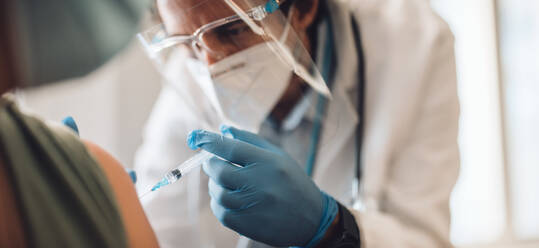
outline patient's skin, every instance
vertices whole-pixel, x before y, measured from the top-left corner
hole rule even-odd
[[[158,247],[158,243],[155,235],[143,210],[131,179],[119,162],[108,153],[96,145],[88,141],[83,141],[88,149],[102,167],[116,197],[127,233],[129,243],[130,247],[138,247],[142,248],[151,247]]]

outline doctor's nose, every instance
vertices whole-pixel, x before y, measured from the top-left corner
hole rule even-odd
[[[200,59],[202,59],[209,65],[216,63],[225,58],[241,51],[245,49],[234,46],[220,43],[216,48],[209,51],[205,49],[200,49],[199,52]],[[216,46],[212,46],[212,48],[214,47]]]
[[[200,60],[204,62],[208,65],[212,65],[212,64],[216,63],[222,59],[223,59],[224,56],[219,56],[221,55],[217,54],[203,50],[204,49],[200,49],[196,51],[195,50],[196,57]]]
[[[217,56],[213,55],[209,53],[205,53],[203,58],[209,66],[210,65],[211,65],[218,62],[218,61],[222,59]]]

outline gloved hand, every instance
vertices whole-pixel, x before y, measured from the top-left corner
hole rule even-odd
[[[337,214],[338,208],[335,200],[321,191],[296,162],[292,158],[279,148],[254,134],[231,127],[222,126],[221,131],[234,137],[228,138],[221,135],[201,130],[192,131],[188,138],[188,145],[193,149],[201,148],[222,158],[213,157],[202,168],[210,178],[209,183],[209,193],[211,197],[211,207],[214,214],[222,224],[249,238],[274,246],[300,246],[311,247],[317,244]]]
[[[78,127],[75,121],[71,116],[67,116],[62,120],[62,124],[68,127],[72,130],[78,135],[79,135],[79,132]]]

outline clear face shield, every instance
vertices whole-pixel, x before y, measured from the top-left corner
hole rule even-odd
[[[306,95],[321,96],[327,99],[331,99],[331,93],[311,56],[312,46],[309,51],[304,44],[309,42],[301,40],[291,24],[293,3],[287,13],[282,10],[286,0],[158,0],[158,8],[163,24],[158,24],[139,34],[138,37],[148,54],[168,81],[183,85],[179,90],[185,94],[189,87],[186,81],[194,81],[205,95],[215,110],[220,122],[256,132],[264,120],[271,115],[275,115],[281,121],[291,114],[301,102],[312,102],[315,98]]]
[[[295,6],[291,2],[285,10],[285,0],[157,0],[158,8],[162,23],[153,26],[137,36],[169,84],[181,98],[189,100],[195,111],[202,112],[201,117],[216,116],[216,121],[207,125],[201,120],[200,128],[218,132],[220,124],[226,124],[257,133],[280,147],[294,158],[310,174],[317,163],[328,163],[328,158],[342,148],[334,141],[346,140],[353,134],[355,123],[354,112],[350,112],[349,103],[329,104],[330,101],[342,101],[342,91],[336,91],[334,100],[327,85],[311,55],[315,54],[319,65],[331,60],[332,55],[327,55],[325,44],[319,37],[308,37],[307,31],[293,28]],[[337,171],[350,169],[348,175],[353,175],[353,170],[342,164],[333,165]],[[323,24],[316,24],[317,30],[324,30]],[[317,36],[325,37],[320,31]],[[324,68],[324,76],[328,77]]]

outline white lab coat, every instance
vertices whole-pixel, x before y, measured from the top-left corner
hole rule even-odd
[[[331,143],[331,147],[319,153],[313,177],[319,187],[344,204],[349,204],[355,158],[355,127],[358,121],[355,107],[358,61],[351,29],[350,14],[355,18],[360,27],[366,62],[366,110],[364,123],[365,129],[363,148],[363,178],[361,182],[361,196],[364,207],[361,211],[352,211],[360,228],[363,248],[384,248],[395,247],[418,248],[451,247],[449,236],[450,217],[449,206],[450,194],[458,176],[459,165],[457,141],[459,107],[457,97],[453,37],[448,27],[431,9],[427,0],[354,0],[347,3],[329,1],[337,47],[338,68],[332,92],[334,99],[328,106],[328,122],[340,123],[337,133],[323,133],[321,144]],[[202,92],[193,82],[186,80],[164,87],[148,122],[143,144],[137,154],[136,169],[140,179],[137,185],[141,190],[157,180],[165,171],[192,154],[185,143],[187,132],[197,128],[215,129],[218,125]],[[222,226],[211,213],[207,191],[207,176],[198,171],[189,175],[185,181],[165,188],[144,198],[143,205],[163,247],[236,247],[238,235]]]

